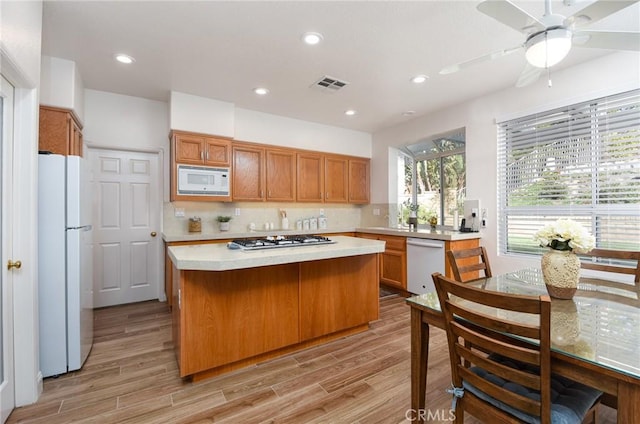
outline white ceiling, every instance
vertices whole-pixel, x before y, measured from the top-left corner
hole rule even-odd
[[[164,101],[168,100],[171,90],[234,103],[238,107],[356,130],[371,132],[409,120],[423,114],[514,85],[525,64],[523,51],[454,74],[441,76],[437,72],[445,66],[523,43],[522,34],[476,11],[477,1],[204,1],[45,1],[43,20],[43,54],[76,62],[86,88]],[[594,29],[640,31],[640,6],[636,4],[589,26]],[[607,50],[574,48],[558,69],[611,53]],[[328,94],[309,87],[324,74],[351,82],[339,92]],[[573,6],[567,7],[561,2],[553,1],[554,12],[568,16],[589,4],[591,0],[572,0]],[[514,1],[535,17],[544,14],[544,1]],[[317,31],[325,37],[321,44],[309,47],[300,41],[305,31]],[[113,55],[121,52],[133,56],[137,61],[129,66],[114,62]],[[431,78],[423,85],[411,84],[410,77],[425,73]],[[251,90],[258,86],[268,87],[269,96],[258,97]],[[344,116],[344,111],[351,108],[359,112],[353,117]],[[536,84],[546,89],[546,78],[541,78]],[[412,117],[402,116],[408,110],[416,111]]]

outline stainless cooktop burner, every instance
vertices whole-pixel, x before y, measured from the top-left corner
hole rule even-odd
[[[331,244],[335,242],[326,237],[318,235],[294,235],[290,236],[270,236],[262,238],[255,238],[237,239],[232,241],[227,244],[228,248],[232,249],[251,250],[299,246],[325,244]]]

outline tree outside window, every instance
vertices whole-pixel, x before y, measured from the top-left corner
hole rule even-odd
[[[439,225],[452,226],[458,227],[459,223],[453,223],[456,210],[461,217],[463,210],[466,187],[465,134],[463,129],[443,135],[428,138],[412,145],[406,146],[399,168],[404,171],[403,178],[399,178],[403,185],[399,187],[399,197],[398,220],[400,224],[406,225],[411,205],[417,205],[418,225],[428,225],[429,219],[435,216]]]

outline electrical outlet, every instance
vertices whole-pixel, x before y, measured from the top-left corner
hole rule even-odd
[[[320,209],[319,214],[320,216],[324,216],[324,209]]]
[[[234,216],[240,216],[240,208],[235,208],[234,214],[236,215]]]
[[[373,211],[373,215],[376,216],[380,216],[380,209],[378,208],[374,208]]]
[[[183,208],[175,208],[174,212],[174,216],[177,217],[185,217],[185,209]]]

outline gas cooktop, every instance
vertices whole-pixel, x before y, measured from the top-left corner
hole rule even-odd
[[[287,247],[302,246],[325,244],[331,244],[335,242],[326,237],[317,235],[293,235],[291,236],[270,236],[262,238],[250,238],[233,240],[226,245],[230,249],[253,250]]]

